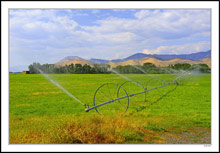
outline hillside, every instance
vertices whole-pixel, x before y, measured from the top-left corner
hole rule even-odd
[[[172,54],[151,54],[137,53],[130,56],[126,58],[122,59],[117,59],[110,61],[115,63],[120,62],[121,62],[134,59],[141,59],[147,57],[152,57],[152,56],[161,60],[169,60],[177,58],[192,60],[196,60],[194,61],[200,60],[204,58],[212,57],[211,56],[211,51],[209,50],[210,51],[198,52],[199,53],[183,54],[178,55]]]
[[[58,62],[59,63],[70,61],[75,60],[83,60],[83,59],[77,56],[68,56]]]
[[[103,63],[108,64],[112,67],[115,67],[119,65],[125,66],[123,65],[142,65],[147,62],[149,62],[154,64],[157,66],[167,66],[171,64],[182,63],[196,64],[200,63],[204,63],[208,65],[210,68],[211,64],[211,51],[209,50],[210,51],[194,53],[190,54],[172,55],[164,55],[152,54],[154,55],[149,54],[137,53],[126,58],[122,59],[111,60],[95,59],[86,60],[81,58],[77,56],[68,56],[56,63],[54,64],[58,66],[63,66],[72,64],[79,64],[86,65],[84,64],[92,65],[95,63]]]
[[[207,64],[210,68],[211,66],[211,57],[207,58],[205,58],[200,60],[201,62]]]
[[[63,66],[73,64],[77,64],[86,65],[84,64],[92,65],[92,62],[88,60],[80,59],[75,59],[75,60],[60,62],[54,64],[58,66]]]
[[[134,60],[130,60],[122,62],[114,63],[115,62],[111,62],[107,63],[112,67],[115,67],[119,65],[123,66],[128,65],[143,65],[143,64],[148,62],[151,63],[155,64],[157,66],[167,66],[171,64],[182,63],[197,64],[202,63],[206,64],[210,66],[211,64],[211,59],[209,58],[205,58],[198,61],[189,60],[185,59],[177,58],[169,60],[160,60],[154,57],[148,57],[144,58],[137,60],[138,59]]]
[[[138,59],[134,59],[121,62],[110,62],[106,63],[109,64],[112,68],[121,65],[121,66],[130,65],[142,65],[147,62],[155,64],[157,66],[167,66],[171,64],[182,63],[197,64],[202,63],[207,64],[210,68],[211,64],[211,58],[206,58],[196,61],[185,59],[177,58],[169,60],[161,60],[154,57],[144,57],[146,58]],[[84,64],[92,65],[95,63],[88,60],[82,59],[77,59],[75,60],[60,62],[56,63],[55,65],[59,66],[63,66],[73,64],[79,64],[86,65]]]

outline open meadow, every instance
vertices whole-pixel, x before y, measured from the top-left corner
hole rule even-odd
[[[102,117],[94,110],[85,113],[84,106],[68,95],[40,74],[9,74],[9,144],[65,144],[69,143],[98,144],[196,144],[211,144],[211,74],[192,74],[179,80],[177,85],[172,84],[160,89],[135,96],[129,97],[129,106],[126,113],[121,116],[122,110],[115,105],[120,102],[116,101],[99,108],[100,112],[107,113]],[[83,103],[92,107],[95,92],[102,84],[109,83],[122,84],[127,80],[115,74],[49,74],[48,76],[60,85]],[[128,94],[139,92],[151,86],[160,86],[162,81],[166,83],[172,80],[179,76],[172,74],[154,74],[150,75],[142,74],[125,74],[127,79],[140,83],[143,87],[133,84],[128,84],[124,88]],[[105,90],[110,90],[110,95],[103,95],[102,100],[96,102],[96,104],[113,98],[117,98],[117,89],[114,85]],[[155,82],[148,83],[153,77]],[[121,103],[127,103],[125,98]]]

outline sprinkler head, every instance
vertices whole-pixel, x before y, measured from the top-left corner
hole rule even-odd
[[[88,112],[89,110],[88,111],[89,107],[89,105],[85,104],[85,112]],[[87,107],[88,107],[88,108],[87,108]]]

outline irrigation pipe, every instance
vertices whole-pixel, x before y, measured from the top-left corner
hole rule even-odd
[[[153,89],[145,90],[146,91],[136,93],[121,97],[107,101],[98,105],[96,105],[90,108],[86,108],[85,111],[85,112],[89,112],[91,110],[104,105],[115,101],[118,100],[123,99],[129,97],[133,97],[131,96],[137,95],[148,92],[152,90],[153,90],[164,87],[165,86],[169,85],[175,82],[179,79],[183,77],[184,76],[186,75],[183,75],[176,78],[176,79],[170,82],[160,86],[152,88]]]

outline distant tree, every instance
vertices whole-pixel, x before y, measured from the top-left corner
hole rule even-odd
[[[107,70],[110,68],[110,65],[102,63],[98,64],[94,64],[93,66],[95,70],[96,73],[111,73]]]
[[[59,67],[59,73],[63,74],[64,72],[65,74],[65,68],[66,67],[63,66]]]
[[[91,68],[92,67],[86,64],[82,66],[82,73],[86,74],[90,73]]]
[[[28,70],[30,70],[30,73],[36,74],[41,72],[38,70],[41,70],[41,66],[40,63],[35,63],[35,62],[29,67],[32,68]]]
[[[54,73],[57,74],[61,73],[60,72],[60,69],[57,67],[54,68]]]
[[[189,69],[191,66],[189,63],[183,63],[182,65],[182,69],[185,70]]]
[[[96,71],[94,67],[91,67],[90,73],[92,74],[96,73]]]
[[[204,73],[210,73],[211,71],[211,70],[207,64],[193,64],[190,69],[192,71]]]
[[[176,64],[174,64],[174,69],[178,70],[181,69],[182,65],[183,64],[178,63]]]
[[[174,64],[173,68],[177,70],[181,70],[179,69],[185,70],[189,69],[191,66],[189,63],[176,63],[178,64]]]
[[[68,65],[68,69],[69,73],[74,73],[75,70],[73,62],[72,64]]]
[[[112,69],[120,73],[123,73],[122,68],[123,70],[123,66],[119,65],[120,66],[116,66],[116,67]]]
[[[167,67],[172,68],[174,69],[174,65],[173,64],[169,64],[170,65]]]
[[[35,74],[36,73],[34,68],[32,64],[30,64],[29,67],[28,67],[31,74]]]
[[[144,63],[143,66],[145,68],[149,68],[156,67],[153,63],[147,62],[148,63]]]
[[[109,69],[111,65],[105,64],[95,64],[91,66],[87,64],[83,65],[79,64],[73,64],[62,66],[57,66],[53,64],[45,64],[41,65],[40,63],[33,63],[28,66],[30,73],[34,74],[36,73],[40,73],[39,69],[40,70],[44,73],[54,73],[58,74],[69,73],[74,74],[72,73],[85,74],[92,74],[99,73],[97,74],[106,73],[110,73]],[[133,65],[127,65],[123,66],[119,65],[119,66],[113,68],[113,70],[117,71],[119,73],[137,73],[142,74],[143,72],[155,74],[173,73],[181,69],[185,70],[188,69],[195,71],[203,72],[205,73],[210,72],[211,69],[209,68],[207,64],[194,64],[192,67],[190,64],[186,63],[180,64],[182,63],[178,63],[174,65],[170,65],[166,67],[156,67],[154,64],[150,63],[144,63],[143,66],[139,65],[131,66]],[[172,69],[175,68],[176,70]]]
[[[82,73],[82,65],[80,64],[75,64],[75,73],[80,74]]]

